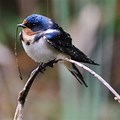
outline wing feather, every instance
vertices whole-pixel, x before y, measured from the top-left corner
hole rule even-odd
[[[55,48],[60,51],[65,53],[71,57],[71,59],[75,60],[79,62],[90,63],[88,64],[98,65],[98,64],[85,55],[85,54],[73,45],[72,44],[72,40],[69,34],[65,32],[62,30],[63,31],[53,30],[48,30],[48,32],[47,30],[45,34],[44,32],[44,36],[45,36],[48,43],[49,43]]]

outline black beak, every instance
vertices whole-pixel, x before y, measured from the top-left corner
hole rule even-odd
[[[17,24],[17,27],[27,28],[26,27],[24,24]]]

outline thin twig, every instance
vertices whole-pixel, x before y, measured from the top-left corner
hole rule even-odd
[[[32,84],[35,79],[35,78],[40,71],[42,73],[44,70],[45,72],[46,67],[53,65],[53,64],[58,62],[61,61],[66,61],[72,63],[73,63],[84,69],[90,73],[95,77],[107,87],[115,96],[115,100],[117,100],[120,104],[120,95],[108,84],[105,80],[92,70],[84,65],[80,63],[70,59],[66,58],[65,59],[61,59],[53,60],[51,63],[51,61],[47,63],[45,63],[41,65],[40,65],[34,70],[32,72],[24,87],[20,93],[18,99],[18,103],[14,117],[14,120],[23,120],[23,112],[24,106],[26,99],[27,96]]]
[[[20,93],[19,92],[18,103],[14,117],[14,120],[22,120],[23,118],[23,110],[25,101],[28,93],[35,78],[39,72],[38,70],[39,66],[34,70],[33,70],[31,74],[24,87]]]
[[[84,69],[90,73],[95,77],[101,82],[112,92],[115,97],[113,98],[116,100],[120,103],[120,96],[108,83],[100,76],[92,70],[86,66],[80,63],[70,59],[67,58],[62,60],[67,61],[75,64]]]
[[[30,75],[30,76],[25,85],[19,94],[18,99],[18,105],[17,105],[14,117],[14,120],[23,120],[23,112],[24,106],[26,99],[26,98],[31,87],[33,82],[34,82],[35,78],[39,72],[43,73],[45,71],[46,67],[51,66],[52,63],[52,66],[55,62],[56,63],[62,59],[58,59],[60,60],[55,60],[51,62],[50,60],[50,62],[39,65],[35,70],[33,70],[31,74]]]

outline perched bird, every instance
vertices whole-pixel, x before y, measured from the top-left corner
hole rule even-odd
[[[23,47],[26,53],[35,61],[39,63],[45,63],[53,60],[57,58],[64,57],[64,58],[68,57],[72,59],[73,60],[80,62],[87,63],[95,65],[99,65],[93,61],[88,57],[81,51],[72,44],[72,39],[70,35],[66,32],[55,22],[49,18],[38,14],[33,14],[25,18],[25,19],[22,24],[18,24],[17,27],[22,27],[23,29],[21,33],[20,34],[20,38],[22,42]],[[69,68],[68,69],[75,77],[79,82],[84,84],[87,88],[87,85],[83,79],[82,75],[74,64],[72,64],[72,68],[73,69]]]

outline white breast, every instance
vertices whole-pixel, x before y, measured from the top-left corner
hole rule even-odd
[[[41,39],[35,42],[30,43],[30,45],[26,45],[24,41],[22,41],[22,44],[26,52],[34,61],[39,62],[47,62],[56,58],[58,54],[57,50],[56,50],[48,43],[47,42],[44,38],[43,40],[43,36]]]

